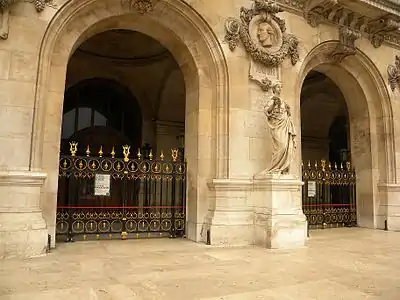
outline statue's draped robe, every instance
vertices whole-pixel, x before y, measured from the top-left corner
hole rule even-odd
[[[296,134],[293,122],[289,113],[289,107],[286,103],[282,101],[280,107],[274,107],[269,113],[268,110],[274,102],[272,98],[265,108],[265,113],[267,117],[272,139],[272,149],[273,149],[271,165],[267,172],[274,173],[284,173],[288,172],[289,167],[293,159],[295,147],[294,140]]]

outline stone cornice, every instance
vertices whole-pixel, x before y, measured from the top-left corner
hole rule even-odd
[[[10,186],[8,185],[15,186],[42,186],[48,174],[40,172],[20,171],[1,171],[0,174],[0,186]]]
[[[207,183],[210,190],[214,191],[218,190],[219,191],[243,191],[250,190],[252,189],[253,181],[252,179],[213,179],[213,180]]]
[[[357,1],[357,5],[361,7],[360,11],[353,9],[346,5],[346,0],[276,0],[278,4],[290,12],[303,16],[311,26],[315,27],[322,23],[337,25],[342,32],[345,27],[348,32],[352,32],[354,37],[352,44],[358,38],[362,36],[370,40],[372,45],[377,48],[384,42],[398,48],[400,47],[400,5],[394,1],[384,0],[363,0]],[[369,15],[362,13],[362,8],[368,11],[374,10],[374,16]],[[347,49],[345,49],[344,54],[349,55]]]

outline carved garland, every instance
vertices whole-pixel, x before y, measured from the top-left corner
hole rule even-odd
[[[226,35],[225,40],[229,45],[230,50],[233,51],[237,46],[240,38],[246,50],[254,60],[270,67],[275,67],[281,64],[285,57],[290,56],[292,65],[295,65],[299,59],[299,56],[297,48],[298,44],[298,40],[294,35],[285,33],[286,30],[285,21],[276,16],[276,13],[284,11],[275,3],[268,0],[255,0],[253,7],[249,9],[242,7],[240,11],[240,20],[233,18],[228,18],[225,23]],[[258,45],[251,36],[250,31],[250,25],[253,19],[258,16],[259,16],[261,20],[269,23],[274,21],[279,27],[280,32],[282,35],[282,44],[276,52],[271,52],[267,51]]]
[[[141,14],[149,13],[149,12],[153,11],[154,3],[153,5],[153,0],[122,0],[122,4],[124,5],[127,1],[129,3],[130,7],[135,9]]]
[[[395,89],[400,87],[400,56],[396,55],[395,58],[395,65],[389,65],[387,69],[389,85],[390,86],[392,91],[396,90]]]

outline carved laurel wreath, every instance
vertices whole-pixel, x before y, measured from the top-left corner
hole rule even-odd
[[[240,20],[233,18],[228,18],[225,23],[226,35],[225,40],[229,45],[230,50],[234,51],[237,46],[240,38],[246,50],[256,62],[258,61],[270,67],[274,67],[280,65],[286,56],[290,56],[292,65],[295,65],[299,59],[298,48],[298,40],[294,35],[285,33],[286,30],[285,21],[276,16],[276,13],[283,11],[277,4],[269,0],[255,0],[253,7],[249,9],[242,7],[240,10]],[[283,42],[279,50],[274,53],[270,53],[262,49],[255,43],[250,35],[249,28],[250,23],[255,16],[261,16],[265,19],[270,18],[277,23],[282,33]]]

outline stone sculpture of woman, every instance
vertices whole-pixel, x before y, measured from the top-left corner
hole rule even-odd
[[[292,119],[289,105],[281,99],[280,95],[282,87],[281,83],[277,82],[273,87],[273,95],[264,108],[264,111],[266,116],[272,139],[272,147],[273,149],[271,167],[265,172],[272,173],[284,174],[289,172],[289,167],[294,157],[294,153],[296,148],[295,139],[296,133]]]

